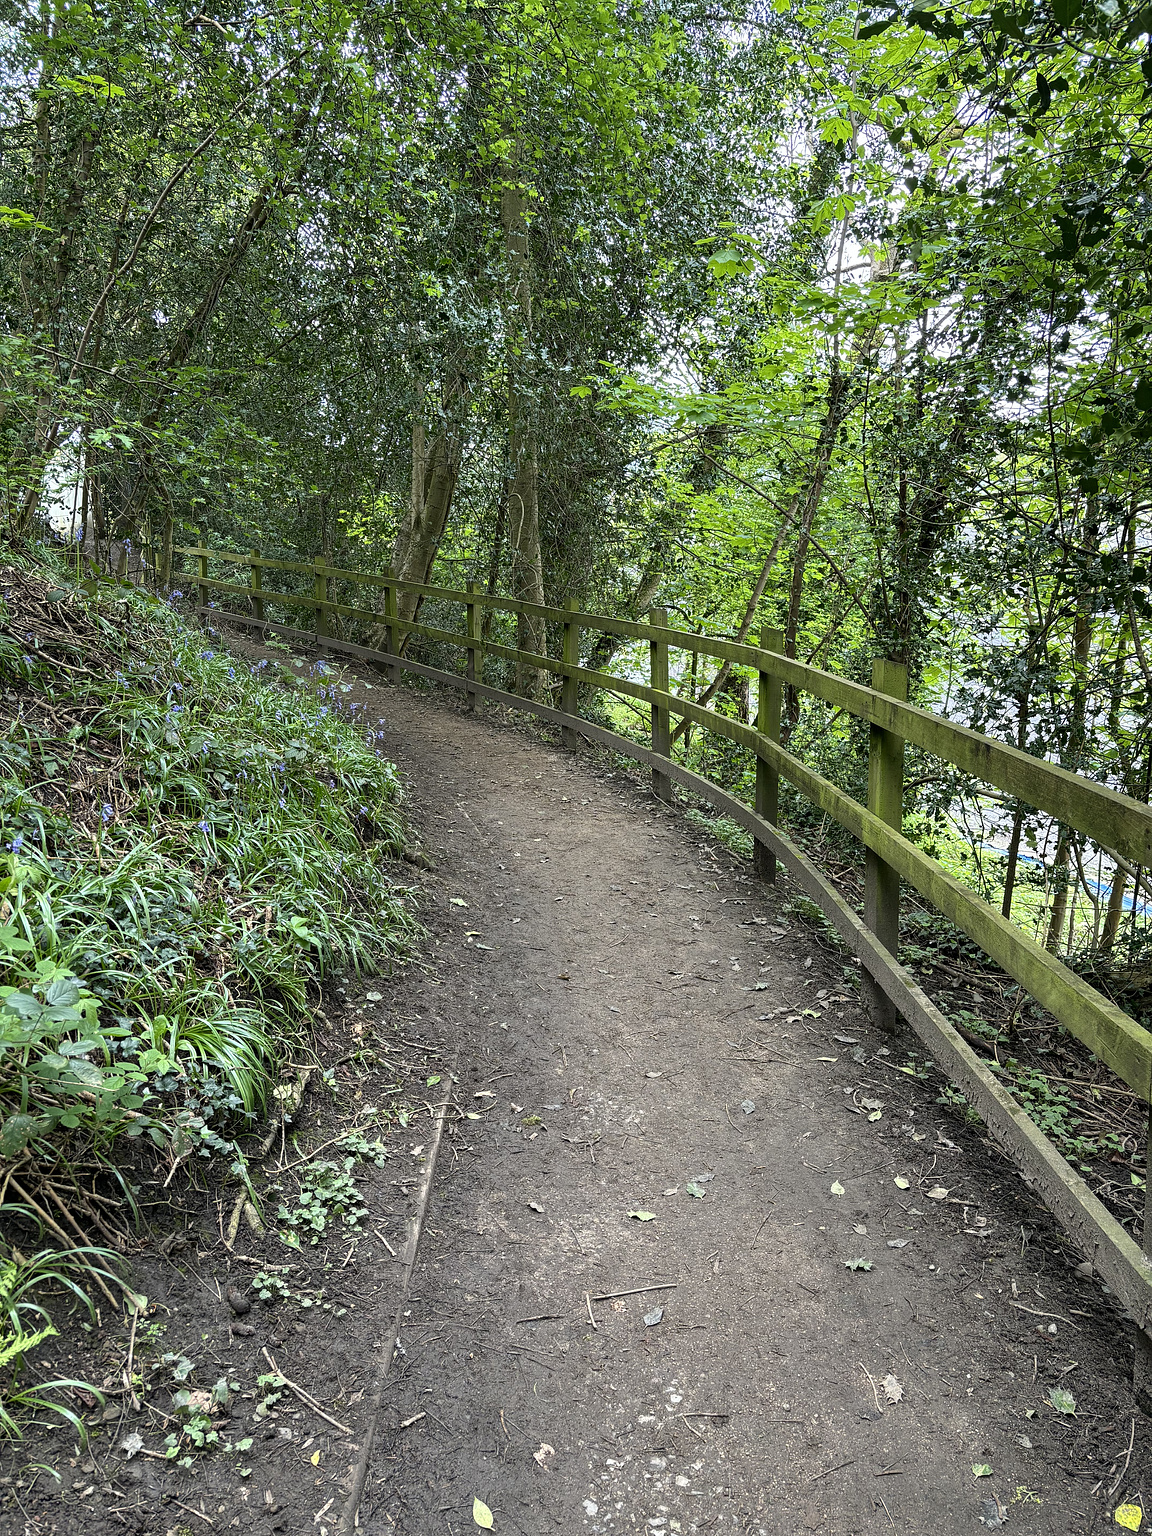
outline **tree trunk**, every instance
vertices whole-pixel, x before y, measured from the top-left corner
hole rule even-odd
[[[1117,866],[1113,872],[1111,885],[1098,951],[1102,955],[1111,955],[1123,916],[1123,905],[1128,875]]]
[[[508,501],[508,530],[512,595],[516,600],[543,606],[545,599],[539,522],[538,463],[533,406],[525,388],[526,361],[531,347],[532,311],[528,231],[522,190],[509,184],[502,192],[501,211],[507,266],[508,295],[506,309],[510,485]],[[541,618],[518,615],[517,648],[544,655],[546,644],[546,626]],[[545,690],[546,673],[518,663],[516,689],[527,697],[540,698]]]
[[[827,405],[804,498],[799,532],[793,558],[789,602],[784,633],[784,653],[795,660],[806,564],[814,522],[819,508],[835,442],[846,415],[850,398],[846,378],[835,361],[829,383]],[[786,743],[799,720],[800,705],[799,690],[788,685],[785,690],[782,740]]]
[[[1086,583],[1079,588],[1073,631],[1073,654],[1074,686],[1067,752],[1063,756],[1063,766],[1076,773],[1080,769],[1085,743],[1088,694],[1088,666],[1092,636],[1091,592]],[[1072,840],[1072,830],[1061,824],[1053,870],[1056,883],[1053,907],[1045,947],[1054,954],[1058,951],[1069,900],[1069,856]],[[1100,539],[1095,504],[1090,502],[1084,532],[1084,544],[1094,552]]]
[[[444,393],[441,421],[426,453],[424,421],[413,422],[411,491],[408,509],[396,536],[391,565],[397,579],[424,584],[428,582],[448,518],[459,473],[463,444],[463,416],[469,392],[458,359],[454,359]],[[397,611],[400,618],[413,619],[420,605],[420,594],[400,591],[397,596]]]

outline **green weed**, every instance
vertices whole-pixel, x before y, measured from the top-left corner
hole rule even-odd
[[[750,834],[736,822],[727,816],[712,816],[690,807],[685,812],[686,819],[700,831],[714,838],[742,858],[751,858],[755,841]]]
[[[350,1155],[340,1163],[321,1161],[311,1164],[301,1175],[299,1190],[293,1204],[280,1203],[277,1215],[283,1227],[281,1237],[296,1247],[304,1236],[314,1247],[325,1233],[330,1222],[339,1217],[345,1227],[353,1231],[359,1230],[369,1214],[367,1207],[352,1175],[357,1159]]]
[[[118,587],[91,595],[52,581],[67,594],[59,610],[88,625],[108,652],[102,669],[63,669],[53,656],[51,638],[27,649],[16,643],[15,597],[0,605],[0,676],[10,727],[0,742],[0,1151],[11,1158],[27,1148],[49,1160],[80,1139],[102,1156],[119,1136],[146,1137],[181,1157],[224,1157],[240,1170],[235,1137],[262,1108],[284,1057],[305,1040],[309,1000],[332,969],[377,970],[408,947],[416,930],[387,861],[405,846],[396,775],[380,754],[380,739],[338,716],[338,685],[314,667],[308,688],[286,693],[264,681],[267,667],[250,668],[146,595]],[[8,587],[36,578],[8,571]]]
[[[105,1250],[88,1248],[63,1254],[44,1249],[28,1257],[13,1255],[0,1261],[0,1435],[19,1438],[28,1422],[48,1413],[66,1421],[85,1442],[88,1431],[73,1409],[55,1395],[79,1387],[103,1403],[103,1395],[92,1383],[62,1378],[23,1386],[20,1377],[30,1355],[58,1333],[44,1304],[37,1296],[48,1287],[59,1287],[73,1295],[94,1316],[94,1307],[73,1273],[81,1262],[112,1258]]]

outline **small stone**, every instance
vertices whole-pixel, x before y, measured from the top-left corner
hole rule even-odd
[[[1079,1277],[1087,1279],[1092,1278],[1095,1272],[1092,1263],[1088,1261],[1084,1261],[1076,1265],[1074,1273]]]
[[[255,1335],[257,1329],[252,1325],[238,1322],[231,1325],[231,1333],[236,1336],[241,1337],[251,1337]]]

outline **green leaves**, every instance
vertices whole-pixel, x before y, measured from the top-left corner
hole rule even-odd
[[[754,269],[752,261],[735,249],[727,248],[708,256],[707,265],[715,278],[730,278],[747,275]]]
[[[1048,1397],[1051,1405],[1059,1414],[1071,1416],[1076,1414],[1076,1403],[1073,1394],[1065,1388],[1054,1387],[1049,1390]]]

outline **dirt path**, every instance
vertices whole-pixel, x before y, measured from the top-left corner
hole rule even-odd
[[[880,1036],[863,1019],[855,971],[788,902],[626,772],[555,748],[527,728],[351,674],[334,696],[364,719],[407,779],[410,813],[437,868],[396,872],[413,883],[432,936],[421,961],[389,980],[334,978],[315,1039],[324,1073],[257,1174],[269,1230],[225,1236],[234,1190],[144,1180],[164,1223],[132,1257],[133,1283],[151,1299],[140,1325],[77,1318],[52,1348],[55,1373],[104,1385],[109,1400],[83,1399],[95,1431],[85,1447],[50,1431],[0,1453],[0,1531],[32,1536],[184,1536],[210,1528],[264,1536],[333,1536],[370,1428],[373,1387],[403,1317],[358,1520],[367,1536],[472,1536],[474,1499],[491,1509],[495,1532],[532,1536],[666,1536],[704,1533],[938,1536],[1006,1525],[1023,1536],[1104,1531],[1122,1500],[1140,1501],[1150,1472],[1148,1424],[1131,1402],[1131,1331],[1005,1162],[942,1103],[936,1075],[907,1076],[915,1040]],[[394,1092],[413,1112],[392,1126],[385,1156],[356,1166],[367,1220],[289,1250],[277,1234],[277,1201],[297,1196],[291,1174]],[[182,1382],[226,1393],[208,1444],[175,1462],[167,1446]],[[434,1099],[457,1074],[445,1133],[409,1295],[404,1299],[405,1247],[426,1181]],[[125,1391],[134,1346],[142,1403]],[[1058,1413],[1049,1393],[1070,1391],[1077,1412]]]
[[[384,747],[408,776],[413,812],[439,869],[426,886],[436,945],[427,977],[398,982],[392,1003],[460,1049],[461,1092],[478,1118],[444,1145],[374,1471],[360,1519],[367,1532],[468,1533],[476,1496],[492,1509],[496,1530],[521,1533],[712,1532],[960,1532],[1006,1524],[1020,1532],[1085,1532],[1111,1525],[1111,1509],[1143,1487],[1146,1430],[1127,1385],[1131,1340],[1097,1282],[1074,1274],[1075,1258],[1008,1166],[937,1102],[941,1083],[905,1077],[910,1039],[886,1040],[865,1022],[853,974],[787,906],[787,890],[765,887],[627,776],[574,758],[492,717],[468,718],[453,704],[390,688],[367,696],[384,715]],[[1055,1412],[1049,1390],[1071,1390],[1077,1415]],[[597,1302],[594,1297],[658,1284],[669,1288]]]

